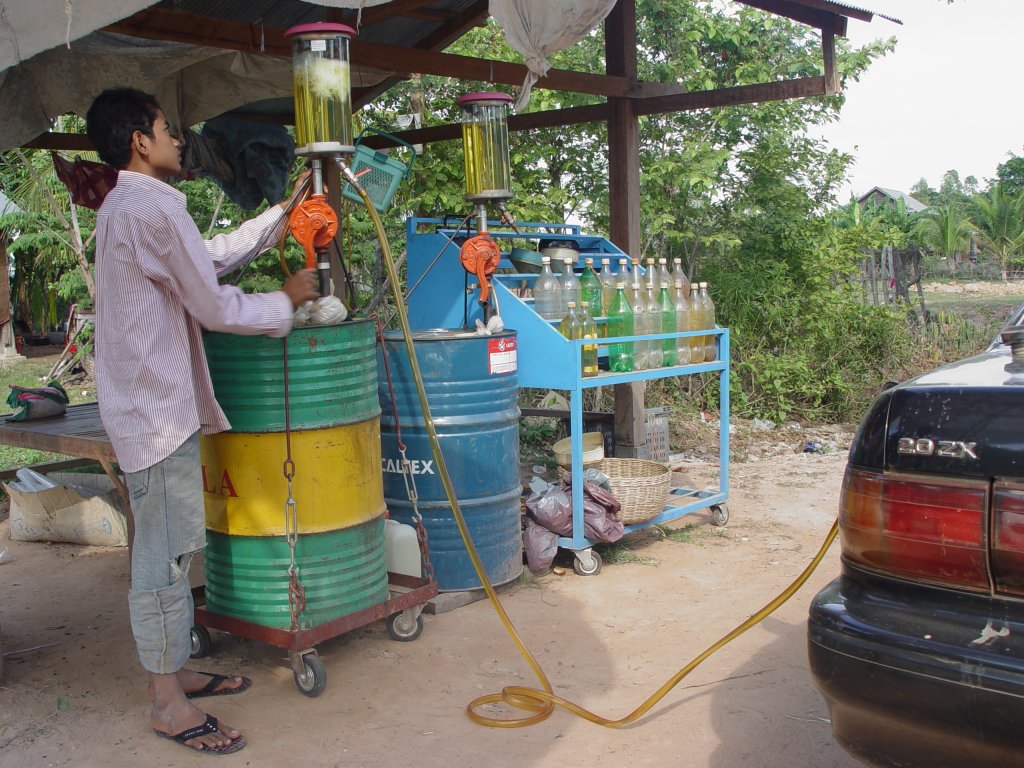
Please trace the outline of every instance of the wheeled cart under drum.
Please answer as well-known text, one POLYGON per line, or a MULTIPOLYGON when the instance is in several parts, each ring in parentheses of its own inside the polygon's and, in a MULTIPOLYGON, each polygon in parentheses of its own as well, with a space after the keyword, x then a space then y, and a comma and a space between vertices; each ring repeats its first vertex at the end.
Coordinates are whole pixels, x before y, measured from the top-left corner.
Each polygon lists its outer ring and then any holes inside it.
POLYGON ((432 580, 388 572, 388 585, 390 598, 380 603, 311 628, 292 630, 266 626, 232 617, 220 615, 206 609, 204 589, 200 588, 193 592, 196 603, 192 633, 192 658, 203 658, 211 653, 213 644, 208 629, 220 630, 237 636, 260 641, 287 650, 296 685, 301 693, 310 697, 320 696, 326 686, 326 671, 318 656, 316 644, 387 618, 387 631, 392 640, 408 642, 417 639, 423 630, 422 610, 425 603, 438 594, 437 583, 432 580))

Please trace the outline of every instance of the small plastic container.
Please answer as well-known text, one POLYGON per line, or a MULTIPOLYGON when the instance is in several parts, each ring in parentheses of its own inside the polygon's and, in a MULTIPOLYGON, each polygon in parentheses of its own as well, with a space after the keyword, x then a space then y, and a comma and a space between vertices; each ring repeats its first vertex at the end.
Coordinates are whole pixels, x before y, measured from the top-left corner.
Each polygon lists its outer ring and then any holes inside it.
POLYGON ((387 570, 394 573, 402 574, 422 579, 422 562, 416 530, 412 526, 389 519, 385 519, 385 547, 387 570))
MULTIPOLYGON (((583 465, 586 469, 597 465, 604 457, 604 438, 602 432, 589 432, 582 436, 583 465)), ((571 436, 554 443, 553 451, 556 464, 566 469, 571 469, 572 456, 571 451, 571 436)))

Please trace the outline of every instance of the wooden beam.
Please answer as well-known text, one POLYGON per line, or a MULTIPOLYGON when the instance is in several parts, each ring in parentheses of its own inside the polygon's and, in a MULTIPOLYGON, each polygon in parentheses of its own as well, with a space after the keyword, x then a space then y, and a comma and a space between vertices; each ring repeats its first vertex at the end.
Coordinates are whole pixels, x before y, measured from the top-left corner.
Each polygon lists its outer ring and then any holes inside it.
POLYGON ((835 45, 835 36, 830 32, 822 29, 822 47, 824 67, 824 78, 826 95, 834 95, 840 92, 841 84, 840 77, 835 65, 835 58, 836 54, 835 45))
POLYGON ((71 151, 90 151, 95 149, 91 142, 86 134, 78 134, 49 132, 40 135, 21 146, 27 149, 62 150, 71 151))
POLYGON ((822 76, 802 78, 706 91, 693 92, 676 96, 636 100, 633 106, 637 115, 651 115, 762 102, 827 95, 825 80, 822 76))
MULTIPOLYGON (((284 30, 194 15, 172 10, 150 8, 139 12, 125 20, 109 26, 104 30, 147 39, 159 39, 247 52, 256 52, 286 57, 291 53, 290 46, 284 38, 284 30)), ((353 62, 385 71, 405 71, 414 71, 425 74, 514 85, 522 84, 528 71, 525 65, 456 55, 361 40, 357 38, 351 41, 350 51, 353 62)), ((685 88, 678 85, 636 81, 632 79, 565 70, 552 69, 535 87, 605 96, 648 97, 685 93, 685 88)))
POLYGON ((831 30, 834 34, 846 37, 847 21, 846 16, 817 7, 811 7, 803 2, 791 2, 787 0, 737 0, 743 4, 811 26, 824 30, 831 30))
MULTIPOLYGON (((508 126, 510 131, 532 130, 541 128, 558 127, 607 120, 608 108, 605 103, 587 106, 522 114, 508 117, 508 126)), ((396 137, 412 144, 425 144, 437 141, 461 139, 461 124, 446 124, 438 126, 392 133, 396 137)), ((361 142, 371 148, 379 149, 400 145, 384 137, 366 135, 361 142)))

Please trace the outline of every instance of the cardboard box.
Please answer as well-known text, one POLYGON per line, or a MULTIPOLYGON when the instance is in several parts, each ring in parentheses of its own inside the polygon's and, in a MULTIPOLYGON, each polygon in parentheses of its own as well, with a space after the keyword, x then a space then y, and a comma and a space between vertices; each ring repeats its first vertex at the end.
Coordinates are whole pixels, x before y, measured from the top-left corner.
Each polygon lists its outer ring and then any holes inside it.
MULTIPOLYGON (((10 534, 12 539, 23 541, 46 541, 108 546, 127 546, 127 527, 125 515, 120 506, 120 497, 114 489, 103 490, 104 483, 95 476, 66 473, 50 478, 28 470, 19 470, 18 481, 3 485, 11 499, 10 514, 10 534)), ((112 485, 107 477, 100 475, 108 487, 112 485)))

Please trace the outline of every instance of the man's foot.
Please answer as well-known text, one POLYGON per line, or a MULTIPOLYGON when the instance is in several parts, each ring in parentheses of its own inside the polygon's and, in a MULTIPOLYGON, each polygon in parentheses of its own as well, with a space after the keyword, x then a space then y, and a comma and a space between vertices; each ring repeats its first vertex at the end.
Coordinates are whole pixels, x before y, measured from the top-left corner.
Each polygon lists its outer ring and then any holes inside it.
MULTIPOLYGON (((188 698, 199 698, 208 696, 229 695, 241 693, 251 688, 252 682, 247 676, 224 676, 213 673, 192 671, 182 668, 175 675, 183 691, 188 698)), ((152 680, 147 690, 147 698, 150 702, 154 702, 154 690, 152 680)))
POLYGON ((245 741, 240 732, 218 721, 200 710, 183 698, 178 702, 169 703, 164 706, 154 706, 151 715, 151 726, 158 735, 175 740, 193 749, 221 754, 237 751, 245 745, 245 741))
POLYGON ((169 733, 154 728, 154 732, 161 737, 168 738, 196 750, 218 755, 229 754, 239 751, 246 746, 246 739, 239 734, 233 738, 226 737, 226 733, 232 730, 221 725, 217 719, 211 715, 206 715, 203 723, 195 727, 189 728, 177 733, 169 733), (226 743, 212 743, 211 739, 222 741, 226 738, 226 743))

